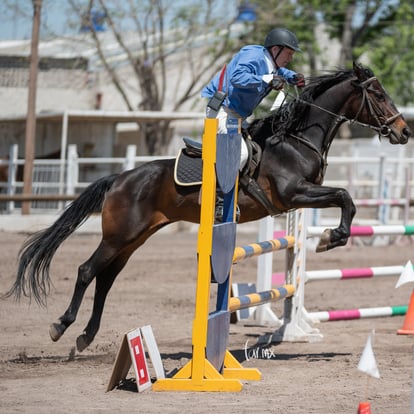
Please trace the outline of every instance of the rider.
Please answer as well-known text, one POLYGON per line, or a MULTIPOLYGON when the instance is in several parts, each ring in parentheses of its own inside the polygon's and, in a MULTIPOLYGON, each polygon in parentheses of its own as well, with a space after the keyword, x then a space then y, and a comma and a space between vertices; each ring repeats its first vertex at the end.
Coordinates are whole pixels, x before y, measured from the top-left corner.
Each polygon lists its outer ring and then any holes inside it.
MULTIPOLYGON (((296 35, 285 28, 275 28, 269 32, 264 41, 264 45, 248 45, 243 47, 231 60, 225 69, 215 75, 211 81, 202 89, 201 96, 209 99, 206 110, 206 118, 218 118, 218 133, 227 133, 229 125, 236 125, 239 131, 242 123, 247 119, 263 99, 272 89, 281 90, 285 82, 300 87, 305 85, 304 75, 285 68, 291 61, 295 52, 300 51, 296 35)), ((248 156, 247 146, 242 138, 241 148, 240 171, 245 166, 248 156)))

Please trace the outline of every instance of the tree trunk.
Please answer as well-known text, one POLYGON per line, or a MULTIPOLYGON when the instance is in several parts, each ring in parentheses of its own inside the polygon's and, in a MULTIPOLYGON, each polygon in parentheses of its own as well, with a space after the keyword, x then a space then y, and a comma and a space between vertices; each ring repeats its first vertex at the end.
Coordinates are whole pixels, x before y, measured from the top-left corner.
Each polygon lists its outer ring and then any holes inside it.
POLYGON ((173 134, 173 128, 170 127, 170 121, 160 121, 156 122, 150 122, 140 123, 141 136, 145 143, 149 155, 163 155, 167 154, 168 148, 172 138, 173 134))
POLYGON ((339 59, 339 67, 344 68, 346 67, 346 64, 352 60, 352 22, 356 9, 356 5, 355 3, 348 6, 345 19, 343 32, 342 37, 342 43, 341 41, 342 46, 339 59))

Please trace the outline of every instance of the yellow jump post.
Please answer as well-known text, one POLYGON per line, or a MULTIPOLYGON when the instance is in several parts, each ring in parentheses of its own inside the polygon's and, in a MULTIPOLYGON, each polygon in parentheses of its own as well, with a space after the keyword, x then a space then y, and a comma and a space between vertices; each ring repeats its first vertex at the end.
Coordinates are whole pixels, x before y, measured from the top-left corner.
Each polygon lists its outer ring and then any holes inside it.
MULTIPOLYGON (((203 162, 201 211, 197 250, 198 256, 198 275, 197 279, 195 313, 192 332, 192 359, 171 378, 160 379, 152 385, 154 391, 239 391, 243 388, 241 380, 261 380, 261 373, 256 369, 243 367, 227 349, 229 336, 231 312, 239 306, 248 306, 244 303, 250 302, 256 304, 291 296, 294 292, 294 286, 287 286, 246 298, 230 298, 231 277, 233 261, 261 253, 257 252, 240 254, 235 248, 236 230, 235 215, 237 199, 238 168, 240 160, 240 147, 241 143, 240 124, 228 126, 229 134, 217 134, 217 119, 207 117, 204 128, 202 157, 203 162), (214 224, 216 189, 218 185, 224 196, 223 223, 214 224), (213 278, 217 283, 216 311, 209 312, 211 282, 213 278)), ((290 245, 294 243, 293 239, 269 241, 270 246, 264 245, 260 246, 262 253, 267 249, 274 249, 283 244, 290 245)))
MULTIPOLYGON (((234 369, 242 366, 226 351, 225 364, 229 365, 230 372, 225 369, 221 374, 207 358, 207 344, 209 313, 210 287, 212 275, 211 262, 213 238, 213 233, 216 187, 216 174, 215 170, 216 156, 217 119, 206 119, 203 138, 203 150, 202 197, 200 224, 198 236, 198 273, 196 293, 196 303, 192 334, 192 344, 193 348, 192 359, 171 378, 161 379, 153 383, 153 390, 158 391, 239 391, 243 388, 240 381, 234 374, 234 369)), ((260 377, 260 373, 256 372, 255 376, 260 377)), ((222 335, 229 335, 224 331, 222 335)))

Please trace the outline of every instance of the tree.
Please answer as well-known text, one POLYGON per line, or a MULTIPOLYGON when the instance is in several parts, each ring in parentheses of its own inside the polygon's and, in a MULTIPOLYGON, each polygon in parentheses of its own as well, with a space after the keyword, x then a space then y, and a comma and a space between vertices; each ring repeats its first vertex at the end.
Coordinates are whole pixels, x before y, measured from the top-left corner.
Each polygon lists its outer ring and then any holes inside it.
POLYGON ((380 77, 382 82, 395 98, 396 102, 402 104, 407 104, 413 101, 414 86, 413 81, 413 54, 412 47, 414 36, 414 6, 410 0, 336 0, 328 2, 321 0, 311 1, 318 15, 323 23, 330 38, 338 40, 341 46, 338 63, 338 67, 350 67, 353 61, 362 59, 371 66, 375 73, 380 77))
MULTIPOLYGON (((195 0, 185 3, 181 1, 172 2, 160 0, 89 0, 85 10, 83 1, 71 0, 69 2, 83 28, 88 28, 98 54, 111 81, 121 95, 129 111, 136 110, 160 111, 166 109, 177 111, 194 101, 199 95, 201 88, 222 65, 226 57, 237 46, 239 39, 232 37, 232 19, 227 18, 223 21, 218 18, 217 9, 219 4, 224 3, 217 0, 195 0), (125 54, 127 63, 136 82, 135 86, 131 89, 132 79, 123 78, 125 72, 121 72, 118 67, 111 63, 111 56, 105 49, 103 34, 98 30, 92 19, 98 9, 105 18, 107 29, 113 36, 118 46, 125 54), (135 32, 135 43, 131 45, 126 38, 135 32), (173 77, 173 73, 178 73, 183 76, 173 77)), ((165 152, 171 138, 170 121, 166 120, 158 122, 140 124, 140 130, 144 137, 149 154, 161 154, 165 152)))
MULTIPOLYGON (((290 30, 296 34, 298 38, 300 47, 303 53, 296 53, 290 68, 298 72, 303 72, 307 75, 312 75, 317 73, 317 66, 319 50, 318 45, 315 39, 315 28, 317 24, 317 14, 310 1, 305 7, 301 1, 283 0, 251 0, 250 2, 256 6, 257 19, 254 23, 253 30, 246 35, 244 39, 245 43, 263 44, 266 36, 271 30, 277 27, 284 27, 290 30)), ((272 105, 276 96, 276 92, 271 92, 254 113, 256 117, 264 116, 272 105)))
POLYGON ((413 51, 412 46, 414 38, 414 4, 408 0, 334 0, 330 1, 320 0, 250 0, 257 6, 258 16, 252 35, 247 41, 261 42, 267 31, 276 26, 284 26, 295 32, 304 53, 300 56, 296 53, 293 66, 298 70, 302 69, 308 75, 316 74, 320 68, 326 68, 320 48, 322 34, 327 35, 334 47, 339 48, 338 60, 329 62, 328 70, 337 67, 350 68, 353 61, 362 60, 369 64, 398 103, 408 104, 413 102, 414 90, 413 51))
POLYGON ((414 43, 414 5, 411 1, 405 0, 399 2, 399 7, 395 8, 390 16, 390 24, 387 24, 382 31, 382 36, 372 40, 371 48, 366 52, 371 65, 376 74, 378 74, 389 92, 399 104, 408 105, 414 103, 414 50, 412 46, 414 43))

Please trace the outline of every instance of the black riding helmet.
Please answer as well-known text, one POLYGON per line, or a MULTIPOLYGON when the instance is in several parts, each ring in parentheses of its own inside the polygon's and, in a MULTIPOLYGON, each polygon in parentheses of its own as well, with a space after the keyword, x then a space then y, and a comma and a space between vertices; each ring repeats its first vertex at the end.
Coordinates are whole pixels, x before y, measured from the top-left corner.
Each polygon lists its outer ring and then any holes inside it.
POLYGON ((269 32, 265 39, 264 46, 267 49, 276 46, 288 47, 289 48, 296 51, 301 52, 301 50, 298 45, 298 40, 295 34, 288 30, 284 28, 275 28, 269 32))

